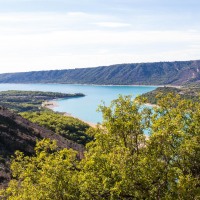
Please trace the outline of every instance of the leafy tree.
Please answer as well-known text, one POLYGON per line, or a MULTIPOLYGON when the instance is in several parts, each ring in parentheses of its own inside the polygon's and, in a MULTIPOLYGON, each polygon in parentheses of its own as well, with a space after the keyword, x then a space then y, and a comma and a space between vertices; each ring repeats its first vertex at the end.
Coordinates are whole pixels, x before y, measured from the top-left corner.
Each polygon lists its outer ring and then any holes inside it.
POLYGON ((154 108, 154 113, 150 116, 151 122, 150 128, 151 130, 151 134, 147 143, 147 157, 145 166, 147 166, 151 170, 146 169, 146 173, 149 177, 150 183, 150 191, 153 199, 188 199, 186 198, 194 199, 199 197, 199 176, 200 164, 199 160, 200 150, 199 142, 200 142, 199 134, 200 122, 199 113, 200 104, 190 101, 182 100, 179 95, 168 94, 165 98, 158 96, 158 107, 154 108), (194 159, 194 162, 191 160, 194 159))
POLYGON ((78 192, 77 177, 78 167, 78 163, 77 159, 76 152, 72 150, 63 149, 58 151, 55 141, 51 142, 52 141, 46 139, 39 142, 35 149, 36 155, 32 157, 24 156, 24 154, 20 152, 15 152, 15 158, 12 163, 11 167, 13 174, 14 179, 9 183, 9 187, 3 195, 6 199, 19 200, 37 200, 35 199, 41 200, 56 199, 54 200, 71 199, 75 200, 79 196, 78 192))
POLYGON ((95 135, 95 141, 89 144, 86 159, 82 160, 83 164, 81 188, 81 194, 87 199, 115 199, 185 199, 189 198, 196 199, 200 197, 199 183, 200 159, 200 140, 199 136, 200 124, 200 106, 199 102, 194 103, 190 101, 182 100, 179 95, 168 94, 165 98, 158 96, 158 106, 151 110, 147 108, 141 108, 139 104, 131 101, 130 97, 121 97, 112 103, 111 107, 100 107, 104 117, 103 128, 100 128, 95 135), (144 135, 145 128, 150 131, 150 135, 146 138, 144 135))
POLYGON ((87 158, 82 161, 83 165, 82 176, 80 177, 81 183, 81 193, 84 198, 89 199, 118 199, 135 198, 139 197, 140 190, 136 192, 135 186, 137 187, 135 183, 138 178, 137 171, 139 168, 139 158, 145 144, 145 137, 143 131, 145 127, 142 121, 142 115, 140 112, 140 105, 131 100, 130 96, 124 97, 120 96, 117 100, 113 101, 110 107, 100 106, 100 110, 102 111, 104 120, 102 126, 104 127, 96 130, 95 136, 95 141, 88 145, 88 151, 85 156, 87 158))

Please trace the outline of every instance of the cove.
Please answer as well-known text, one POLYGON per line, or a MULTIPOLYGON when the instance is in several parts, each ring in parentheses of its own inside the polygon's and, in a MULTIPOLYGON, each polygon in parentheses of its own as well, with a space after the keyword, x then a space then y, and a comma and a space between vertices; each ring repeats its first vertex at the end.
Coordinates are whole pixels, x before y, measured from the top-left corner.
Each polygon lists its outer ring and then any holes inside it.
POLYGON ((81 119, 87 122, 95 123, 101 123, 102 119, 101 113, 99 113, 96 111, 99 105, 104 101, 107 106, 109 105, 111 101, 115 99, 120 95, 131 95, 134 97, 141 94, 151 91, 157 88, 157 86, 113 86, 91 85, 87 85, 65 84, 0 84, 0 91, 12 90, 43 91, 57 92, 68 93, 82 93, 86 95, 85 97, 66 99, 61 99, 55 100, 58 106, 53 108, 54 111, 65 112, 69 113, 73 116, 81 119))

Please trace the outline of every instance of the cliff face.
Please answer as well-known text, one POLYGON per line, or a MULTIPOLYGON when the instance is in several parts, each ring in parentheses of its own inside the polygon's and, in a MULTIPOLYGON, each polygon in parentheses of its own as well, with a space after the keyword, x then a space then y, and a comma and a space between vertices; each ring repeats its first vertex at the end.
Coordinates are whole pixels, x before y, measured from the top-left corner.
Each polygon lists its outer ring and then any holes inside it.
POLYGON ((66 139, 61 136, 54 133, 29 121, 18 115, 0 106, 0 187, 6 186, 6 185, 10 179, 10 169, 9 171, 10 158, 17 149, 23 152, 28 155, 32 154, 34 152, 34 148, 36 143, 36 140, 40 140, 44 138, 49 138, 52 140, 56 140, 59 148, 71 148, 79 152, 79 156, 82 157, 83 155, 84 147, 71 141, 66 139))
POLYGON ((196 83, 200 84, 200 60, 195 61, 189 61, 167 62, 144 63, 122 64, 92 68, 71 69, 65 70, 59 70, 43 71, 18 73, 0 74, 0 83, 55 83, 78 84, 94 84, 105 85, 103 84, 112 85, 135 85, 133 84, 142 85, 165 85, 169 84, 174 85, 182 85, 192 83, 196 83))

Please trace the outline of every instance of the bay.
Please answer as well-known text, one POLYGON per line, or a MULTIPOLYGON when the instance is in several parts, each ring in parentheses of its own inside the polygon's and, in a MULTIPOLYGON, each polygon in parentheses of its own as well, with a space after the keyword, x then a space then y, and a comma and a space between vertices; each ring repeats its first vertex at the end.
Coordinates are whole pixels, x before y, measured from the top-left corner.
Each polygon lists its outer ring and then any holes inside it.
POLYGON ((95 124, 102 121, 102 115, 96 111, 99 105, 104 101, 106 105, 109 105, 111 101, 115 99, 120 95, 132 95, 134 99, 138 95, 154 90, 158 87, 154 86, 111 86, 87 85, 65 84, 0 84, 0 91, 12 90, 43 91, 57 92, 68 93, 82 93, 86 95, 85 97, 65 99, 61 99, 55 100, 58 106, 53 108, 54 111, 65 112, 69 113, 73 116, 81 119, 87 122, 95 123, 95 124))

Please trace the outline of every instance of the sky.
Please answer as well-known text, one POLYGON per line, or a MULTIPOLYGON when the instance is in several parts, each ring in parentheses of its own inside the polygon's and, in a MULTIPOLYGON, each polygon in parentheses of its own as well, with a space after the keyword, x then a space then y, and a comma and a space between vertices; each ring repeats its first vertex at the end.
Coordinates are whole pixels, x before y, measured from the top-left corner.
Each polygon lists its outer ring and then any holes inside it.
POLYGON ((200 0, 0 0, 0 73, 61 69, 91 67, 102 66, 114 64, 128 63, 172 61, 196 60, 200 59, 200 0))

